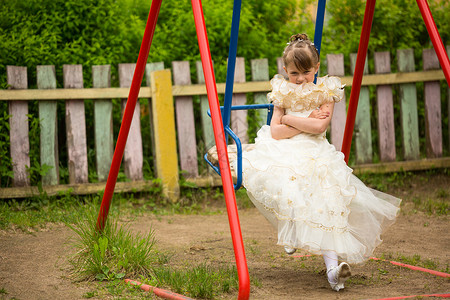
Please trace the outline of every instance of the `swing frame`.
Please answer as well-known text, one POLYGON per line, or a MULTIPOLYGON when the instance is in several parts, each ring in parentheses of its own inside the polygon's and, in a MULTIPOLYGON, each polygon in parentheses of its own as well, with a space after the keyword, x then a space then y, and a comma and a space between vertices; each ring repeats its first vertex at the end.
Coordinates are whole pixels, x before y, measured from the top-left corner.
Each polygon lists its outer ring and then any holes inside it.
MULTIPOLYGON (((234 250, 239 281, 239 288, 238 299, 248 299, 250 292, 250 281, 238 216, 233 182, 231 175, 227 150, 227 135, 236 137, 229 127, 230 112, 240 107, 231 108, 231 104, 240 14, 241 0, 234 0, 232 25, 226 87, 226 102, 223 108, 219 106, 218 96, 202 7, 201 0, 191 0, 192 7, 198 40, 213 128, 219 161, 218 172, 221 176, 234 250)), ((152 0, 144 34, 121 125, 97 220, 97 228, 99 232, 103 231, 107 218, 124 151, 146 64, 150 49, 162 0, 152 0)), ((342 149, 348 162, 351 141, 367 49, 376 0, 367 0, 360 42, 354 75, 342 149)), ((443 69, 447 82, 450 83, 450 63, 443 44, 436 27, 426 0, 416 0, 418 4, 439 60, 443 69)), ((316 25, 321 24, 316 28, 314 40, 316 47, 320 49, 326 0, 319 0, 317 14, 316 25)), ((246 106, 240 109, 270 108, 266 103, 262 106, 246 106)))

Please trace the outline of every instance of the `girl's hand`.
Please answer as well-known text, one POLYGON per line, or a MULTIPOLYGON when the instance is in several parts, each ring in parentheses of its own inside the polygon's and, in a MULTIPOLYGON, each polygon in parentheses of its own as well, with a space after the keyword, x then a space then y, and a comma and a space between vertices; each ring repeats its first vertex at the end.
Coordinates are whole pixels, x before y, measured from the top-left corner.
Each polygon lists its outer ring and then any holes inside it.
POLYGON ((312 111, 308 117, 308 118, 325 119, 330 116, 330 112, 326 111, 323 111, 319 109, 316 109, 312 111))

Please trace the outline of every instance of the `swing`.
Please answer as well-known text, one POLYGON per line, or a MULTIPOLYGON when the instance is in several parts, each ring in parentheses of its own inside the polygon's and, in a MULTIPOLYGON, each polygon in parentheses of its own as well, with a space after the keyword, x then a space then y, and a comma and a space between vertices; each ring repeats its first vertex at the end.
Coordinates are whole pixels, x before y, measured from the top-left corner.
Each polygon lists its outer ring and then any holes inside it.
MULTIPOLYGON (((203 13, 200 0, 191 0, 193 12, 209 103, 211 109, 214 134, 219 153, 226 153, 226 138, 228 134, 235 140, 237 161, 236 182, 234 189, 240 188, 242 181, 242 146, 239 139, 232 131, 229 126, 230 110, 247 109, 269 109, 268 124, 270 122, 273 106, 269 104, 236 106, 231 106, 237 45, 241 0, 234 0, 232 25, 224 107, 220 108, 218 104, 217 92, 203 13), (222 122, 220 118, 220 111, 222 111, 222 122)), ((124 150, 147 60, 162 0, 153 0, 151 6, 130 90, 119 133, 97 220, 97 230, 101 232, 104 228, 107 218, 124 150)), ((236 264, 239 280, 239 292, 238 299, 249 299, 250 284, 235 198, 229 167, 220 160, 223 174, 221 174, 231 233, 236 260, 236 264)), ((376 0, 367 0, 363 25, 350 98, 342 150, 348 163, 350 146, 367 49, 376 0)), ((448 83, 450 83, 450 63, 428 6, 425 0, 416 0, 420 9, 448 83)), ((319 0, 318 5, 314 42, 320 54, 321 41, 326 0, 319 0)), ((216 172, 220 174, 219 169, 204 156, 216 172)), ((249 145, 243 147, 248 149, 249 145)))
MULTIPOLYGON (((230 127, 230 119, 231 111, 237 110, 268 109, 266 124, 270 125, 271 118, 273 113, 273 104, 269 103, 265 104, 257 104, 232 106, 232 97, 236 59, 239 24, 240 18, 241 0, 234 0, 229 51, 225 89, 224 104, 221 108, 223 126, 225 133, 225 140, 228 144, 228 134, 234 140, 235 144, 227 145, 227 149, 228 157, 230 162, 237 161, 237 169, 231 168, 231 172, 234 182, 234 189, 237 190, 242 186, 242 152, 251 150, 255 144, 242 144, 238 136, 234 133, 230 127)), ((320 56, 320 51, 324 21, 325 10, 326 4, 326 0, 319 0, 318 3, 315 28, 314 43, 320 56)), ((219 164, 219 158, 217 152, 216 146, 212 146, 204 156, 205 160, 218 175, 220 175, 219 164)), ((207 114, 211 117, 209 109, 207 114)), ((317 74, 314 81, 316 83, 317 74)))

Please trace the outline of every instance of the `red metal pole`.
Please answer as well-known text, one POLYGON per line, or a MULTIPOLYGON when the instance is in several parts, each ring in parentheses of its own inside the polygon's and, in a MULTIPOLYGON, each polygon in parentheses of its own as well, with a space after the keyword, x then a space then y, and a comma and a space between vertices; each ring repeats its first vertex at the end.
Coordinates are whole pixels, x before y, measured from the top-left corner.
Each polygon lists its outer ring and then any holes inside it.
POLYGON ((110 206, 111 199, 113 194, 122 158, 137 100, 145 68, 156 25, 157 20, 159 13, 162 0, 153 0, 151 6, 139 54, 128 97, 116 146, 107 180, 97 221, 97 229, 101 232, 104 228, 110 206))
POLYGON ((348 163, 352 139, 352 137, 357 109, 360 92, 363 73, 367 52, 371 29, 374 13, 376 0, 368 0, 366 5, 360 40, 356 63, 348 109, 344 134, 341 150, 345 156, 345 161, 348 163))
POLYGON ((211 115, 213 128, 219 161, 219 166, 221 175, 232 239, 234 248, 236 263, 239 279, 239 292, 238 299, 249 299, 250 287, 249 276, 238 215, 232 178, 229 165, 224 131, 220 109, 209 45, 201 2, 200 0, 191 0, 200 52, 211 115))
POLYGON ((141 284, 143 283, 133 280, 129 279, 125 279, 125 282, 134 285, 138 286, 143 290, 148 292, 152 292, 156 295, 160 297, 165 299, 182 300, 195 300, 193 299, 183 295, 178 294, 168 290, 155 287, 145 284, 141 284))
POLYGON ((430 9, 426 0, 416 0, 420 10, 427 29, 437 55, 445 76, 448 84, 450 85, 450 63, 449 58, 446 53, 444 46, 433 18, 430 9))

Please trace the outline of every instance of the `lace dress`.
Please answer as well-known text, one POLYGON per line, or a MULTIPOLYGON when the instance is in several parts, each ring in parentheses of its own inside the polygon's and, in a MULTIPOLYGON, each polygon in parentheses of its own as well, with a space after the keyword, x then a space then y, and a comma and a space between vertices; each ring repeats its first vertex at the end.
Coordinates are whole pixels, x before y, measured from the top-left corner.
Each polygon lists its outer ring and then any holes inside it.
MULTIPOLYGON (((320 254, 324 251, 335 251, 339 258, 349 263, 360 263, 368 259, 377 245, 381 243, 380 234, 395 221, 401 200, 394 197, 369 188, 352 174, 352 169, 346 165, 343 154, 327 141, 325 134, 312 134, 302 133, 288 139, 276 140, 271 137, 270 126, 265 125, 258 131, 254 149, 243 153, 243 183, 252 202, 278 231, 278 245, 303 249, 315 254, 320 254)), ((326 77, 318 78, 317 84, 309 83, 298 85, 287 82, 281 75, 277 75, 271 80, 272 92, 267 95, 274 104, 285 109, 285 113, 307 118, 311 112, 326 103, 343 99, 344 92, 339 77, 326 77)))

